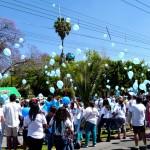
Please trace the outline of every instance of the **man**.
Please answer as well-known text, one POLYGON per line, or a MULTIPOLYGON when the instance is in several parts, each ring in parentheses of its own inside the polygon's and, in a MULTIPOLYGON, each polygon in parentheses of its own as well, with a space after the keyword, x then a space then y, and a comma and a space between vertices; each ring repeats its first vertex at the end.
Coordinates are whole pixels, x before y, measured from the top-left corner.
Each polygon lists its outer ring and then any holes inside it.
POLYGON ((12 144, 14 148, 14 150, 18 149, 17 148, 17 134, 19 133, 17 133, 19 125, 19 115, 21 110, 21 106, 16 103, 16 96, 15 94, 11 94, 10 97, 10 102, 5 105, 4 108, 4 115, 6 128, 7 144, 9 150, 11 150, 12 144))
POLYGON ((133 128, 134 134, 135 145, 138 150, 139 146, 138 143, 139 141, 139 136, 141 137, 145 146, 146 146, 146 141, 145 126, 145 115, 146 109, 144 105, 142 103, 142 99, 141 97, 137 97, 136 100, 136 104, 132 105, 131 109, 129 110, 130 120, 131 123, 133 128))

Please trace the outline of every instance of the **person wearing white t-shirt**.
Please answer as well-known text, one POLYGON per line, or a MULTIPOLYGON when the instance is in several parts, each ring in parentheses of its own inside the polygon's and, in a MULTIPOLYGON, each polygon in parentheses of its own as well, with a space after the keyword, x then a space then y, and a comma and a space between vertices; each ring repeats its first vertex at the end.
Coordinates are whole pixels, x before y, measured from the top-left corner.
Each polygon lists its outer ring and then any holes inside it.
POLYGON ((98 132, 96 132, 98 116, 99 116, 99 112, 98 111, 96 107, 95 109, 95 105, 94 102, 89 102, 89 107, 86 108, 84 112, 83 116, 86 120, 87 124, 86 122, 85 137, 86 135, 85 140, 85 147, 88 147, 88 143, 90 139, 90 131, 92 134, 93 139, 92 137, 92 139, 94 148, 96 145, 96 139, 97 135, 95 134, 98 132))
POLYGON ((3 110, 4 112, 5 124, 6 128, 7 144, 9 150, 10 150, 13 144, 15 150, 16 148, 17 150, 17 141, 18 129, 20 121, 19 122, 19 117, 21 110, 21 106, 16 103, 16 96, 15 94, 11 94, 10 97, 10 102, 5 105, 3 110), (13 137, 13 141, 12 139, 13 137))
POLYGON ((44 128, 46 128, 47 123, 46 119, 44 115, 40 110, 38 103, 33 101, 30 101, 29 105, 30 107, 29 115, 26 118, 25 116, 24 123, 24 128, 27 128, 28 129, 28 133, 27 134, 29 150, 41 150, 42 148, 43 141, 44 135, 44 128))
POLYGON ((101 115, 100 113, 101 117, 100 122, 98 124, 98 131, 97 138, 97 142, 101 142, 102 141, 101 138, 101 129, 104 125, 105 123, 106 125, 106 129, 108 134, 107 138, 107 142, 111 141, 110 140, 110 134, 111 134, 110 130, 111 120, 112 115, 111 111, 111 107, 107 99, 106 98, 103 102, 103 106, 101 110, 101 115))
POLYGON ((126 137, 126 130, 125 126, 126 118, 126 107, 124 103, 124 99, 121 95, 118 100, 118 103, 115 107, 113 113, 114 118, 115 122, 113 123, 116 123, 116 126, 118 130, 118 139, 121 139, 121 135, 120 137, 121 131, 123 131, 123 139, 127 138, 126 137))
POLYGON ((146 141, 145 126, 145 115, 146 109, 144 105, 142 103, 142 99, 141 97, 137 97, 136 100, 136 104, 133 105, 130 110, 130 121, 132 125, 134 133, 135 146, 138 148, 139 146, 138 147, 139 135, 140 135, 143 140, 144 145, 146 146, 146 141))

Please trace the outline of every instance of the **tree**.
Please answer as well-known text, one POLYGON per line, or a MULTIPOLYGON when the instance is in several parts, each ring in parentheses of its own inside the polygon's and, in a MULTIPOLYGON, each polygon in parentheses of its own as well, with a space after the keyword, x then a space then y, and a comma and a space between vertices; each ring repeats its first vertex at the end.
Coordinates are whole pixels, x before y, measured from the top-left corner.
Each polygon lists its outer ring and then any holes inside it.
POLYGON ((18 42, 19 38, 22 37, 22 33, 17 29, 14 23, 10 20, 2 18, 0 18, 0 71, 10 66, 11 62, 16 61, 17 61, 18 55, 19 57, 19 52, 18 50, 14 48, 14 44, 18 42), (11 60, 3 55, 3 53, 2 53, 4 48, 6 48, 6 47, 11 49, 11 60))
POLYGON ((64 45, 64 40, 67 35, 69 35, 69 33, 71 30, 71 26, 70 22, 67 22, 64 18, 60 18, 60 16, 57 20, 56 22, 55 20, 54 27, 56 32, 56 34, 57 32, 60 37, 62 42, 62 48, 61 57, 61 61, 63 61, 64 57, 64 47, 63 49, 64 45))

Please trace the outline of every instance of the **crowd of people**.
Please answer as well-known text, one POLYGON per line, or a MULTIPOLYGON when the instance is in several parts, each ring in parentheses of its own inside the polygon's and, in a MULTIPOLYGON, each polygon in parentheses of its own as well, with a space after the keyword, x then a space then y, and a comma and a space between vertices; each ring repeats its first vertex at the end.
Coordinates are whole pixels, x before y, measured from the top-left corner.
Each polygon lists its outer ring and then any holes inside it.
POLYGON ((17 101, 15 94, 11 94, 9 98, 9 102, 1 105, 0 112, 0 149, 2 149, 2 143, 3 137, 5 132, 7 139, 7 146, 8 150, 17 149, 18 142, 18 138, 17 138, 20 127, 23 131, 23 149, 36 150, 42 150, 43 142, 47 142, 47 149, 50 150, 55 146, 56 150, 69 150, 78 149, 82 146, 86 148, 89 146, 90 137, 92 140, 92 146, 95 147, 97 143, 103 141, 102 136, 102 130, 107 130, 107 137, 106 141, 109 142, 111 141, 111 131, 116 130, 118 135, 117 138, 120 139, 126 139, 126 128, 127 124, 133 129, 134 135, 135 145, 137 149, 139 146, 139 139, 142 139, 145 146, 147 145, 145 132, 146 126, 150 126, 150 97, 149 95, 145 97, 141 96, 120 96, 116 98, 115 96, 111 96, 106 98, 99 98, 90 101, 87 107, 84 106, 84 103, 76 99, 71 99, 67 96, 63 97, 55 96, 52 95, 45 99, 32 98, 31 100, 27 100, 17 101), (85 143, 82 145, 82 140, 85 139, 85 143))

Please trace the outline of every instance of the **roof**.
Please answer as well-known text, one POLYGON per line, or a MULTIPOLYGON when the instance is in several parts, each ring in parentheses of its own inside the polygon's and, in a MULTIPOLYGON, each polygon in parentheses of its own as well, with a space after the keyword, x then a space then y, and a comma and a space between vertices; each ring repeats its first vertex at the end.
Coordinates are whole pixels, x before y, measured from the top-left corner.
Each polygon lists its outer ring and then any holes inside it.
POLYGON ((14 87, 0 87, 0 95, 3 94, 7 94, 9 97, 11 94, 15 94, 17 97, 21 97, 21 96, 18 90, 14 87))

